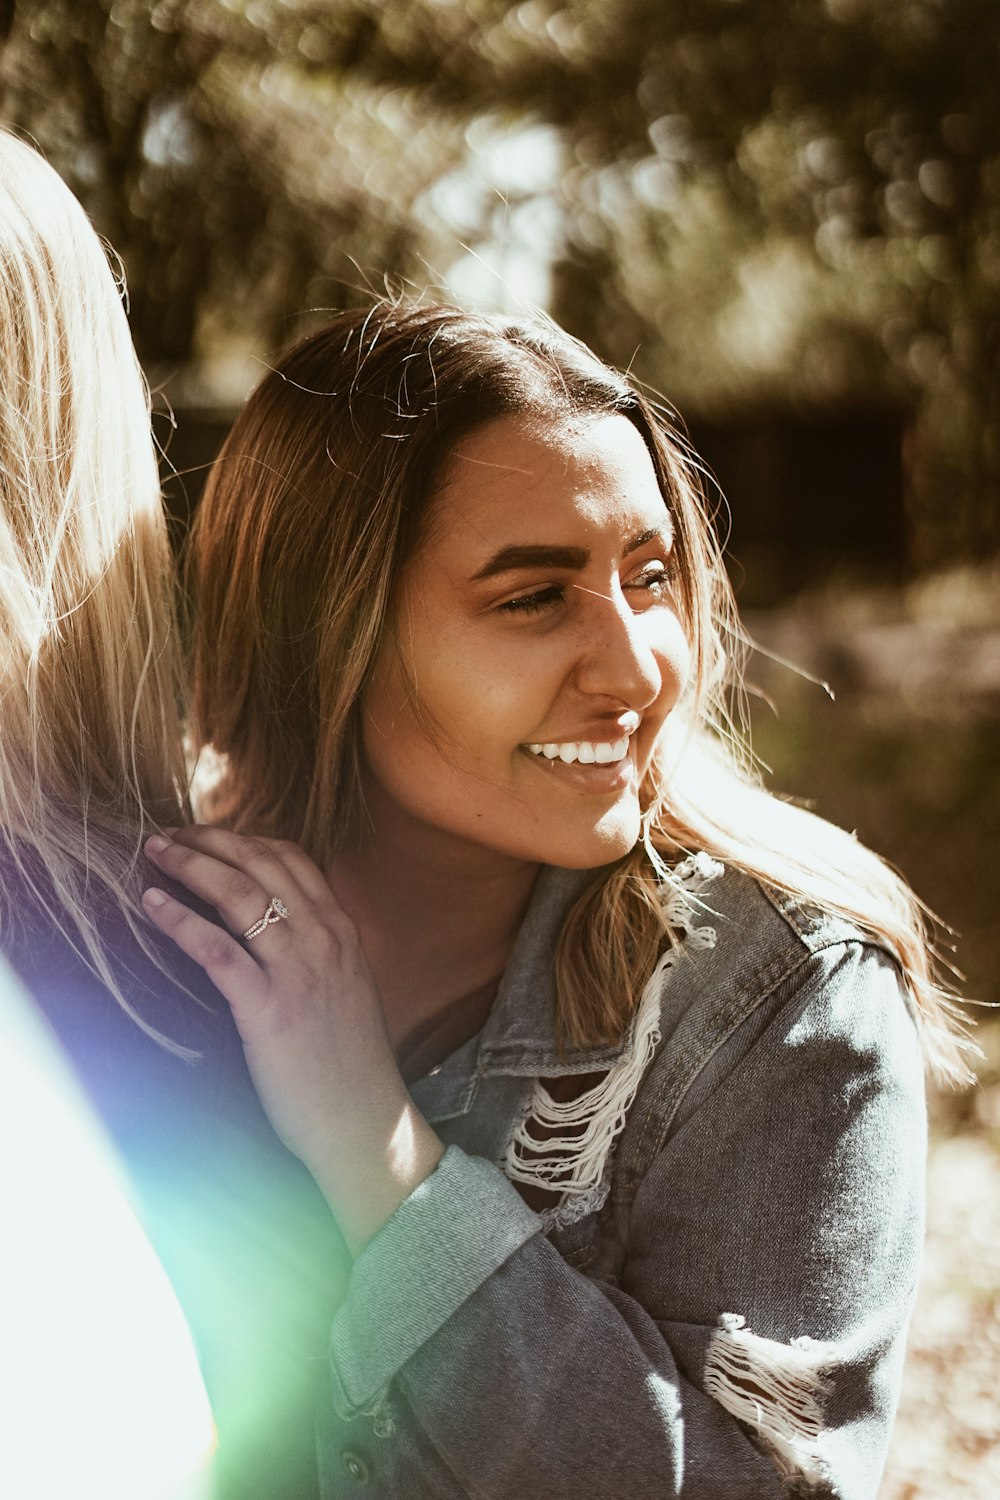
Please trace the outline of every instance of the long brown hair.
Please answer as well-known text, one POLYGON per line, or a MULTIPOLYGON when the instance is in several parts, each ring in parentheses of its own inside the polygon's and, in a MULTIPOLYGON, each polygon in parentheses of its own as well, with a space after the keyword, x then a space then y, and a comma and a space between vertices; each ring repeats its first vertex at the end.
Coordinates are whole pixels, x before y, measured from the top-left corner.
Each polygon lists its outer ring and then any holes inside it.
POLYGON ((739 674, 740 631, 714 532, 706 517, 697 463, 680 432, 627 380, 550 323, 390 303, 342 314, 292 349, 263 379, 240 414, 210 476, 191 540, 196 742, 221 756, 221 773, 208 804, 211 815, 241 830, 295 839, 320 861, 329 861, 360 799, 360 703, 383 636, 392 627, 397 581, 421 541, 446 464, 460 435, 502 416, 591 418, 616 412, 634 423, 648 447, 676 532, 678 608, 692 648, 693 680, 669 722, 642 791, 646 840, 598 875, 567 918, 556 959, 559 1034, 576 1045, 608 1042, 624 1031, 666 939, 656 865, 700 848, 786 889, 850 916, 894 948, 915 1000, 930 1055, 944 1072, 956 1078, 966 1073, 947 996, 936 987, 919 905, 900 878, 849 836, 807 813, 778 802, 756 785, 735 745, 726 707, 739 674))

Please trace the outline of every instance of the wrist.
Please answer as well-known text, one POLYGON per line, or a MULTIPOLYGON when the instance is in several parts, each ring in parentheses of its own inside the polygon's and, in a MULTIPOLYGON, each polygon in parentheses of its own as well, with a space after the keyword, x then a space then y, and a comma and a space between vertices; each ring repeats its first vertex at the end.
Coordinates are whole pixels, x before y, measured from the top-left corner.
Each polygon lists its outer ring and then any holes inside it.
POLYGON ((406 1091, 394 1104, 360 1123, 357 1132, 342 1133, 324 1160, 306 1163, 328 1203, 352 1255, 356 1256, 403 1202, 435 1170, 446 1148, 406 1091))

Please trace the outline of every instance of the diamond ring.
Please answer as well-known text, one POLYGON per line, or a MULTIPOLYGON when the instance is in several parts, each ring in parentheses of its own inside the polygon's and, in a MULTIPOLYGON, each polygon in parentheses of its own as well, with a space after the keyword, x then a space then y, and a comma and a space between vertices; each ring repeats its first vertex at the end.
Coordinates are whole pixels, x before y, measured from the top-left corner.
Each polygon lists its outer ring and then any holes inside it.
POLYGON ((264 931, 266 927, 283 919, 287 919, 289 915, 288 909, 281 899, 277 897, 272 897, 267 908, 262 917, 244 931, 243 936, 245 940, 251 940, 264 931))

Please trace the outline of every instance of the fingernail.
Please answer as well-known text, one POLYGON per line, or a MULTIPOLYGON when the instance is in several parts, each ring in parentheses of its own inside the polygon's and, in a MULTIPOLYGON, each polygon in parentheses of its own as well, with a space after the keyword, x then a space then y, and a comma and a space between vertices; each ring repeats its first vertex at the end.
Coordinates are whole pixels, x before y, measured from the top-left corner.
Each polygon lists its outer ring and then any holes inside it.
POLYGON ((146 840, 145 848, 148 853, 157 854, 161 853, 170 847, 170 841, 166 838, 158 834, 150 837, 146 840))
POLYGON ((145 905, 153 907, 161 907, 167 900, 167 896, 162 890, 152 887, 144 891, 142 899, 145 905))

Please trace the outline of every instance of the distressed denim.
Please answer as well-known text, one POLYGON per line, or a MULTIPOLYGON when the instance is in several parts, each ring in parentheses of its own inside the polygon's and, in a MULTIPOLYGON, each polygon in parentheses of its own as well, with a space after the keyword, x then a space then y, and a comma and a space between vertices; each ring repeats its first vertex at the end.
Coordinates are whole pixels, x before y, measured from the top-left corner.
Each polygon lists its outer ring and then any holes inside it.
POLYGON ((925 1120, 920 1049, 898 968, 889 953, 846 921, 810 911, 733 870, 720 873, 703 891, 704 919, 715 931, 715 947, 680 950, 661 987, 660 1040, 605 1171, 605 1202, 566 1226, 531 1211, 499 1166, 538 1077, 592 1074, 626 1056, 632 1044, 558 1053, 554 1040, 551 960, 562 919, 585 875, 544 871, 486 1027, 411 1090, 447 1146, 443 1160, 359 1254, 331 1331, 331 1387, 320 1414, 319 1456, 324 1500, 360 1495, 411 1500, 565 1500, 683 1496, 687 1500, 740 1500, 798 1494, 872 1500, 877 1490, 897 1395, 922 1238, 925 1120))

